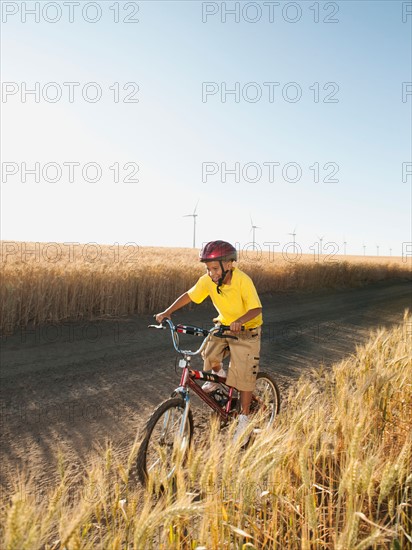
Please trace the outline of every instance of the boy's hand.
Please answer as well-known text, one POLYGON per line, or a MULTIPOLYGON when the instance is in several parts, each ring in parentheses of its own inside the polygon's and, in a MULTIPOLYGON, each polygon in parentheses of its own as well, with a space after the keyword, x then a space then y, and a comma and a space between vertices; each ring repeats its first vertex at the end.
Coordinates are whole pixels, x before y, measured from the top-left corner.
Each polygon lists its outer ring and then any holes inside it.
POLYGON ((160 325, 164 318, 170 318, 170 314, 167 313, 167 309, 166 311, 159 313, 155 315, 156 320, 160 325))
POLYGON ((230 324, 230 331, 233 332, 241 332, 242 324, 242 323, 235 321, 230 324))

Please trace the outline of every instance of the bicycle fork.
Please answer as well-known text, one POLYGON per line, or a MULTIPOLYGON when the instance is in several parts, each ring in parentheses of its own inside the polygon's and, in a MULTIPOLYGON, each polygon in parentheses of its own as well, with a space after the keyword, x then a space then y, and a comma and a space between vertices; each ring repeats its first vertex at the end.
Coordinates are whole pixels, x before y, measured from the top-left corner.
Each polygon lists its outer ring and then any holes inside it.
POLYGON ((183 414, 179 431, 179 436, 183 439, 190 409, 190 397, 189 393, 186 388, 188 380, 190 367, 190 356, 184 356, 184 358, 179 360, 179 367, 183 369, 182 376, 181 375, 180 385, 173 393, 180 394, 185 404, 183 414))

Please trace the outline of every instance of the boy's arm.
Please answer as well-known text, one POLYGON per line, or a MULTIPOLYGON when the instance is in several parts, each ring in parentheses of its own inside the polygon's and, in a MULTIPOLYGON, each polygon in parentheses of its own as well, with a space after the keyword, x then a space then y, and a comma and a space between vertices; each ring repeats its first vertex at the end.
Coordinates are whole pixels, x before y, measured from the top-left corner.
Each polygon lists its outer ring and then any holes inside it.
POLYGON ((253 319, 259 315, 262 311, 262 310, 261 306, 260 308, 254 308, 249 310, 235 321, 231 323, 230 328, 231 332, 240 332, 241 330, 242 325, 253 319))
POLYGON ((165 310, 159 313, 155 316, 158 323, 161 323, 164 318, 170 318, 171 314, 175 311, 183 307, 192 301, 191 300, 187 292, 183 294, 165 310))

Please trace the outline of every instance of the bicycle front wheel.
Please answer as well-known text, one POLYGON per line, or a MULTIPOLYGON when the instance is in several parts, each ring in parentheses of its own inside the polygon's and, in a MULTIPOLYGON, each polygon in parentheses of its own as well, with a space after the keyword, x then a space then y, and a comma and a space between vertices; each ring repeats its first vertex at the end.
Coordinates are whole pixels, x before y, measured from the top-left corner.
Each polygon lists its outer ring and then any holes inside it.
POLYGON ((147 484, 150 477, 157 483, 163 484, 168 482, 173 476, 178 466, 182 464, 188 451, 193 433, 193 417, 191 411, 186 409, 184 400, 178 396, 165 401, 157 407, 147 422, 137 456, 136 462, 138 478, 143 485, 147 484))
POLYGON ((268 373, 260 372, 257 376, 255 389, 253 395, 250 409, 250 413, 255 416, 261 429, 271 426, 280 410, 280 393, 274 378, 268 373))

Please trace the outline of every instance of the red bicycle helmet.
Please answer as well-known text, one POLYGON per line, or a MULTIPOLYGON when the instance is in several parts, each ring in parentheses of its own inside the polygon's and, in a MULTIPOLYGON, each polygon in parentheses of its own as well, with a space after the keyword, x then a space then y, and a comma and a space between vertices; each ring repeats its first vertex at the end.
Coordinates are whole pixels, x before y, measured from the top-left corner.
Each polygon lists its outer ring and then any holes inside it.
POLYGON ((227 242, 219 240, 215 241, 212 241, 205 244, 200 252, 199 256, 200 262, 217 261, 222 261, 237 260, 237 252, 234 246, 227 242))

